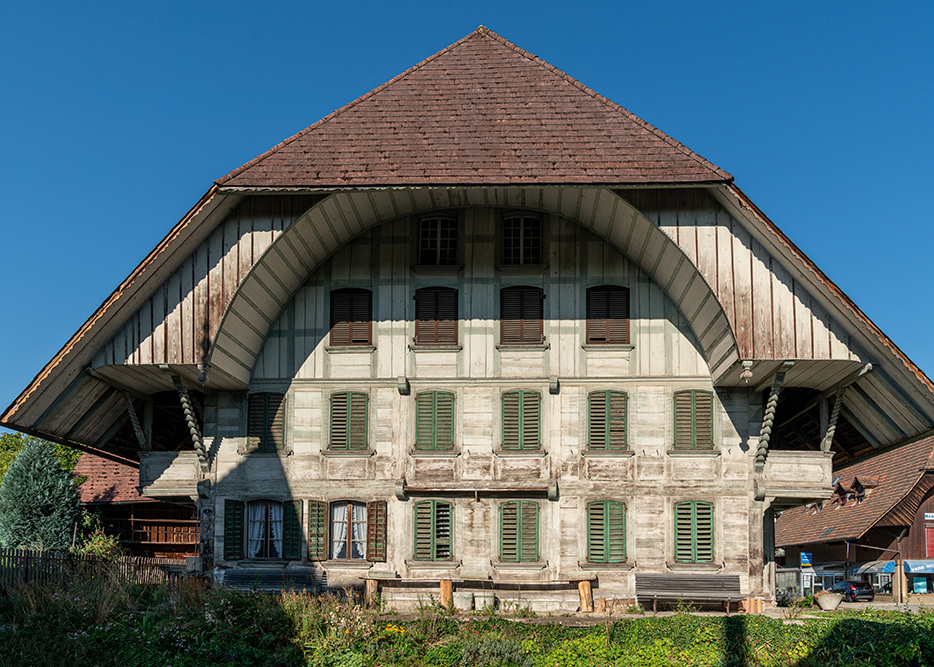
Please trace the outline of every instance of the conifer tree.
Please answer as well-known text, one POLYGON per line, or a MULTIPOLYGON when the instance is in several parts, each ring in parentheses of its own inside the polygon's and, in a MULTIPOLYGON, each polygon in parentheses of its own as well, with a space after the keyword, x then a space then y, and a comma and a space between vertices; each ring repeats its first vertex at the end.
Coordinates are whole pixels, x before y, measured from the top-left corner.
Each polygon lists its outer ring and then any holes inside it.
POLYGON ((0 546, 7 548, 17 548, 22 547, 61 551, 67 550, 71 545, 75 522, 79 520, 80 510, 76 490, 72 480, 59 463, 51 447, 39 441, 28 441, 10 465, 0 484, 0 546))

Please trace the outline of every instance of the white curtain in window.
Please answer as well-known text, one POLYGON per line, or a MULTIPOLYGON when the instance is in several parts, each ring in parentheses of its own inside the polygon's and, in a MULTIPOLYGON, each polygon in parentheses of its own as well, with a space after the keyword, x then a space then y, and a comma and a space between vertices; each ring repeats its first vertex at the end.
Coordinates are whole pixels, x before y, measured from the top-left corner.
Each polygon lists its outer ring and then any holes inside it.
POLYGON ((270 517, 272 545, 273 549, 276 553, 270 553, 269 556, 279 558, 283 557, 283 504, 275 502, 270 504, 270 517))
POLYGON ((248 558, 256 558, 260 553, 265 532, 265 514, 266 504, 262 502, 257 502, 249 504, 249 525, 248 558))
POLYGON ((331 559, 347 558, 346 548, 347 530, 347 503, 332 503, 331 508, 331 532, 332 540, 331 559))
POLYGON ((367 522, 366 505, 362 503, 353 503, 353 510, 352 534, 353 550, 352 558, 361 559, 366 558, 366 530, 367 522))

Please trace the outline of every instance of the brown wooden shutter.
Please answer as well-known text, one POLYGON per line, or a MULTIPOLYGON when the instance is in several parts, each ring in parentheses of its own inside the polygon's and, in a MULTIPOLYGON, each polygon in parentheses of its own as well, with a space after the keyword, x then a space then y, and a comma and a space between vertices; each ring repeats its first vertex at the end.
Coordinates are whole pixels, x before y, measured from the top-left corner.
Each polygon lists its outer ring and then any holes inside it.
POLYGON ((417 290, 415 295, 416 309, 415 344, 420 345, 457 345, 457 290, 443 287, 431 287, 417 290))
POLYGON ((371 337, 372 309, 372 294, 369 290, 359 289, 342 289, 331 292, 331 322, 330 345, 370 345, 371 337))
POLYGON ((543 292, 540 288, 524 286, 505 288, 501 290, 501 343, 505 345, 538 344, 543 343, 543 292))
POLYGON ((283 509, 284 522, 283 527, 283 555, 285 560, 301 560, 302 530, 302 500, 294 500, 296 501, 285 502, 283 509))
POLYGON ((675 425, 675 437, 674 442, 675 448, 682 449, 693 449, 693 403, 691 391, 680 391, 675 393, 674 397, 675 425))
POLYGON ((366 560, 373 562, 386 560, 387 524, 387 501, 372 501, 367 504, 367 547, 366 560))
POLYGON ((308 556, 309 560, 327 560, 327 503, 320 501, 311 500, 308 504, 308 556))
POLYGON ((587 342, 593 344, 626 344, 630 343, 629 334, 629 292, 628 288, 617 286, 606 285, 587 289, 587 342))
POLYGON ((243 501, 225 500, 224 537, 224 560, 238 560, 243 559, 244 526, 245 514, 243 501))

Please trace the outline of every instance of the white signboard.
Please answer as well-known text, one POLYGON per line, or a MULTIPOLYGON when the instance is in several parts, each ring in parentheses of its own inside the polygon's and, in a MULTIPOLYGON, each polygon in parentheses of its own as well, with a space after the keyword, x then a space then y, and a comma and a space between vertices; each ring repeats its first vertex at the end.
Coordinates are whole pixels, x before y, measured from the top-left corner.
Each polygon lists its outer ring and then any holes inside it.
POLYGON ((934 513, 925 513, 924 518, 927 521, 934 521, 934 513))

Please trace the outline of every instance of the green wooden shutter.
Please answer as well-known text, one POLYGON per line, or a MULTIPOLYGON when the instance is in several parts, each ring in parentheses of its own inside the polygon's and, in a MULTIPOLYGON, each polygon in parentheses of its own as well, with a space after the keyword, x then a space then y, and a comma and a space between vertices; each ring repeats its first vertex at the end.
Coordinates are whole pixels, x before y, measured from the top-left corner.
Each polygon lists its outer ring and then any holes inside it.
POLYGON ((434 541, 435 545, 434 554, 434 560, 448 560, 452 558, 453 551, 452 546, 453 539, 452 535, 453 509, 450 503, 443 501, 434 501, 434 541))
POLYGON ((694 502, 694 514, 695 558, 696 562, 711 562, 713 559, 713 507, 711 503, 703 502, 694 502))
POLYGON ((606 504, 606 520, 605 524, 607 551, 607 563, 618 563, 626 561, 626 511, 624 503, 609 500, 606 504))
POLYGON ((243 552, 245 507, 244 502, 227 499, 225 503, 225 513, 224 528, 225 532, 224 545, 224 560, 239 560, 244 558, 243 552))
POLYGON ((265 429, 265 415, 266 405, 265 394, 261 393, 254 393, 249 395, 248 400, 247 443, 247 450, 254 451, 260 448, 264 439, 265 429))
POLYGON ((607 392, 601 391, 589 393, 589 436, 588 441, 589 449, 594 450, 602 450, 606 449, 607 429, 607 408, 606 404, 607 392))
POLYGON ((373 562, 386 560, 387 524, 387 501, 372 501, 367 504, 367 545, 366 560, 373 562))
POLYGON ((324 502, 311 500, 308 504, 308 556, 309 560, 327 560, 327 504, 324 502))
POLYGON ((627 406, 627 396, 624 392, 612 391, 599 391, 589 393, 589 448, 593 450, 626 450, 627 406))
POLYGON ((694 562, 693 517, 693 502, 681 502, 675 504, 675 560, 678 562, 694 562))
POLYGON ((267 406, 266 411, 266 423, 265 436, 262 448, 269 451, 276 451, 284 449, 285 401, 284 395, 276 393, 270 393, 266 395, 267 406))
POLYGON ((675 413, 675 447, 681 449, 711 448, 713 444, 713 397, 711 392, 704 391, 686 390, 675 393, 674 409, 675 413))
POLYGON ((521 393, 517 391, 512 391, 503 393, 503 420, 502 429, 503 433, 502 442, 502 449, 507 450, 516 450, 520 449, 521 442, 520 435, 521 430, 520 423, 520 417, 521 393))
POLYGON ((704 391, 694 391, 695 442, 694 445, 697 448, 711 448, 713 445, 713 402, 711 393, 704 391))
POLYGON ((331 433, 330 448, 337 450, 366 450, 368 438, 367 407, 367 395, 359 392, 342 392, 331 395, 331 433))
POLYGON ((500 560, 506 562, 518 562, 519 546, 518 538, 519 524, 519 503, 516 501, 510 501, 505 503, 501 506, 500 525, 500 560))
POLYGON ((607 554, 605 534, 606 532, 605 527, 606 519, 604 502, 593 502, 588 505, 587 520, 587 553, 589 562, 597 562, 601 563, 606 562, 607 554))
POLYGON ((302 530, 302 500, 295 500, 284 503, 283 512, 284 519, 283 530, 283 555, 285 560, 301 560, 302 530))
POLYGON ((521 508, 519 534, 519 561, 524 562, 537 562, 539 558, 539 521, 538 517, 539 507, 536 501, 520 501, 521 508))
POLYGON ((433 503, 429 500, 415 502, 415 559, 427 561, 432 560, 434 551, 432 525, 433 503))
POLYGON ((449 392, 422 392, 416 396, 416 449, 425 450, 437 449, 448 450, 454 447, 454 395, 449 392))
POLYGON ((675 504, 675 559, 679 562, 709 562, 713 560, 713 506, 710 502, 694 501, 688 501, 675 504))

